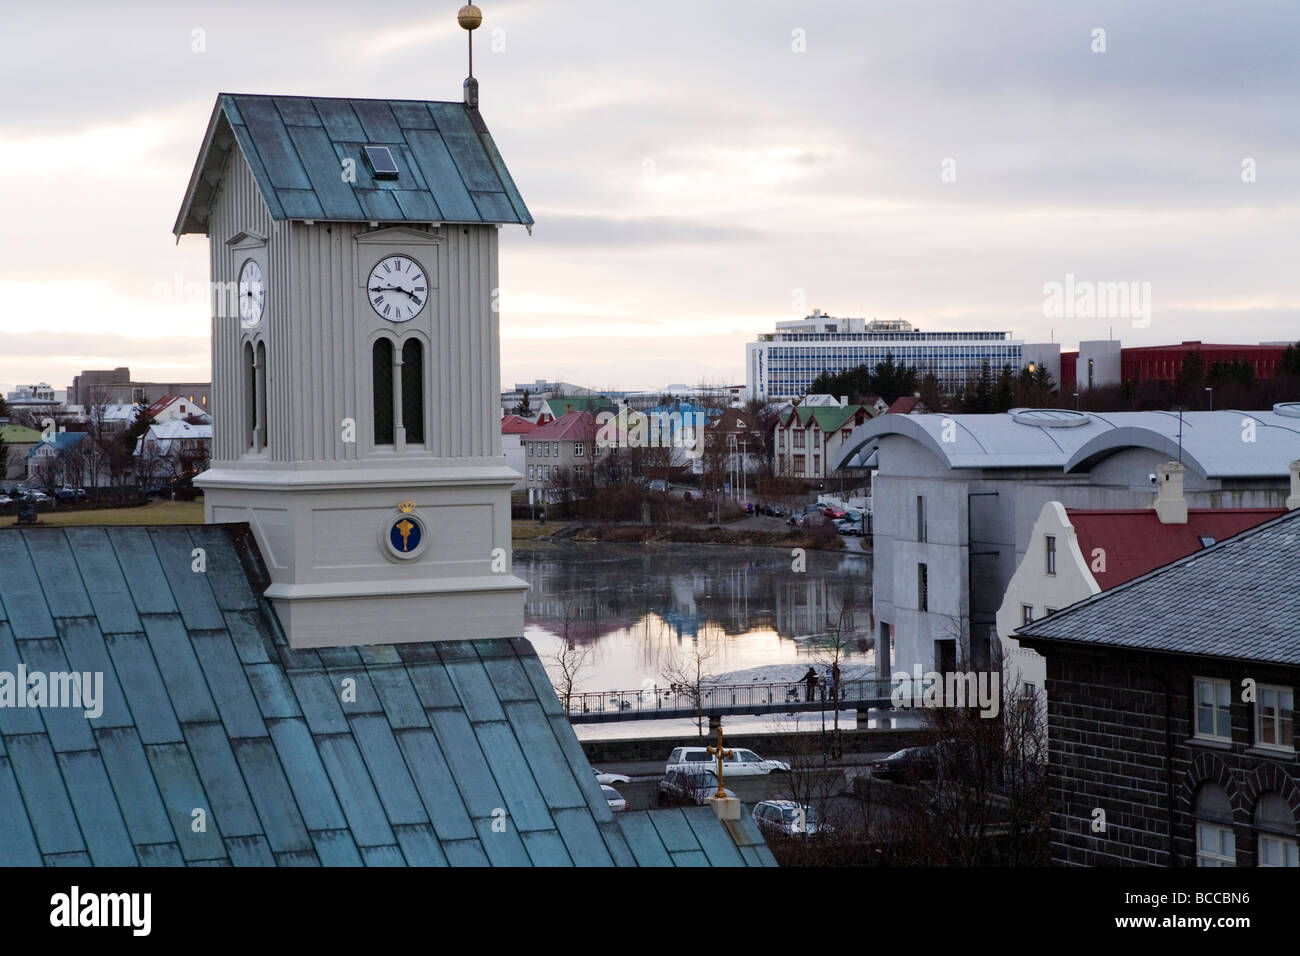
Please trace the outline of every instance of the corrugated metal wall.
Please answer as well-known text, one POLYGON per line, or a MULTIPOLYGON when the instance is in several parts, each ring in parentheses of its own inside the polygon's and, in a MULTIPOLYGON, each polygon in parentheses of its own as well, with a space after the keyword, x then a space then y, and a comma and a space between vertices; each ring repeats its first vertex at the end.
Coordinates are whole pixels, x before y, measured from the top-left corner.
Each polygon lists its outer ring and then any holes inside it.
MULTIPOLYGON (((365 223, 274 223, 246 163, 236 147, 227 166, 209 225, 213 283, 237 282, 239 269, 250 252, 229 247, 226 240, 242 231, 270 236, 262 258, 268 293, 263 323, 251 331, 242 329, 238 315, 222 317, 213 299, 214 462, 236 460, 248 451, 244 426, 247 388, 242 383, 242 343, 265 341, 268 350, 267 395, 268 459, 273 462, 357 461, 374 456, 370 350, 375 334, 390 334, 399 344, 413 334, 425 340, 426 447, 409 449, 408 457, 498 458, 502 453, 496 409, 499 390, 499 322, 492 305, 498 278, 498 238, 495 226, 447 226, 426 231, 440 240, 437 245, 418 243, 357 243, 356 237, 373 232, 365 223), (396 253, 418 260, 438 287, 419 316, 407 323, 391 324, 374 314, 365 296, 364 282, 376 261, 396 253), (343 421, 350 417, 356 421, 356 442, 343 442, 343 421)), ((391 461, 391 451, 378 456, 391 461)))
MULTIPOLYGON (((271 369, 268 373, 268 398, 272 393, 272 382, 283 373, 276 368, 282 350, 276 347, 288 304, 287 288, 274 277, 284 274, 288 240, 283 230, 274 223, 238 147, 233 148, 225 170, 209 223, 211 280, 213 284, 212 307, 212 338, 214 462, 237 459, 247 450, 243 426, 247 391, 242 378, 242 343, 247 340, 266 341, 271 369), (237 311, 229 316, 229 303, 223 300, 224 285, 238 282, 238 272, 250 252, 229 247, 226 241, 243 230, 270 237, 262 259, 268 293, 263 322, 252 331, 243 330, 237 311)), ((283 422, 270 421, 272 448, 287 434, 283 422)))

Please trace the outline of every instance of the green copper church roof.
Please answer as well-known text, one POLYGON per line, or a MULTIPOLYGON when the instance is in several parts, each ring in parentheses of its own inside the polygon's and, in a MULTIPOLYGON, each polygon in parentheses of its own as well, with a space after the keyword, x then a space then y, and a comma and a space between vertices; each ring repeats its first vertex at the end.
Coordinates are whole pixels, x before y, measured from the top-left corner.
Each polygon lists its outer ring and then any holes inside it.
POLYGON ((772 865, 774 860, 749 816, 724 826, 708 808, 613 814, 533 648, 524 638, 290 650, 264 597, 268 575, 247 525, 0 530, 0 865, 772 865), (93 709, 16 705, 17 678, 39 673, 101 673, 102 689, 93 709), (197 571, 195 549, 203 549, 204 567, 197 571))
POLYGON ((513 223, 531 225, 533 221, 477 109, 455 102, 440 102, 225 94, 219 94, 173 233, 207 233, 207 222, 229 151, 237 146, 251 170, 273 219, 402 223, 513 223), (396 178, 377 177, 363 150, 367 147, 387 147, 397 167, 396 178))

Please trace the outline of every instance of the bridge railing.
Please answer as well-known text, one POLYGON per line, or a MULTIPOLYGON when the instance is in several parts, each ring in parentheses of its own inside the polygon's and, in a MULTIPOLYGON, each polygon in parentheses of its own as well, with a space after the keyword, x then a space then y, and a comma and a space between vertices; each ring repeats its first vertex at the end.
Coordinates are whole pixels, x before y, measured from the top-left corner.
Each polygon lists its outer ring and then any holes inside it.
MULTIPOLYGON (((620 713, 628 716, 654 713, 669 717, 694 715, 697 711, 708 715, 712 709, 729 709, 753 707, 768 711, 783 705, 807 710, 809 704, 850 710, 862 703, 873 703, 890 696, 894 685, 888 680, 851 680, 832 685, 820 679, 811 689, 804 681, 726 684, 705 684, 700 687, 698 705, 695 686, 651 684, 637 690, 576 693, 568 697, 567 715, 620 713)), ((560 695, 562 707, 566 700, 560 695)))

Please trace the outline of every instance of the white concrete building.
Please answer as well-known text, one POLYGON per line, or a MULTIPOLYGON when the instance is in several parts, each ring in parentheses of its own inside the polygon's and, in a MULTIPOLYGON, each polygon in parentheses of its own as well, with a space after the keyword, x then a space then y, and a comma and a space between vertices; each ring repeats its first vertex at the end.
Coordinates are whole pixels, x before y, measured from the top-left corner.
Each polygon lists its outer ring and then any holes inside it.
POLYGON ((931 372, 937 376, 941 389, 958 392, 970 377, 976 376, 986 360, 995 371, 1007 363, 1018 370, 1022 365, 1022 343, 1006 331, 973 331, 923 332, 904 320, 872 320, 833 317, 816 310, 804 319, 777 322, 774 332, 760 334, 755 342, 746 343, 746 396, 771 401, 796 399, 807 393, 814 379, 824 371, 837 372, 866 365, 872 368, 891 354, 896 365, 915 366, 922 375, 931 372))
MULTIPOLYGON (((1289 489, 1290 462, 1300 457, 1300 403, 1289 403, 1265 412, 1201 412, 1179 415, 1165 412, 1095 413, 1022 409, 995 415, 883 415, 857 427, 831 466, 878 467, 872 486, 874 521, 873 603, 882 648, 893 642, 892 660, 904 670, 919 662, 925 668, 951 669, 960 658, 984 665, 997 630, 996 615, 1046 503, 1057 500, 1068 509, 1150 509, 1156 497, 1154 477, 1160 465, 1180 457, 1186 469, 1185 495, 1192 508, 1284 508, 1289 489)), ((880 654, 877 665, 886 670, 891 655, 880 654)))

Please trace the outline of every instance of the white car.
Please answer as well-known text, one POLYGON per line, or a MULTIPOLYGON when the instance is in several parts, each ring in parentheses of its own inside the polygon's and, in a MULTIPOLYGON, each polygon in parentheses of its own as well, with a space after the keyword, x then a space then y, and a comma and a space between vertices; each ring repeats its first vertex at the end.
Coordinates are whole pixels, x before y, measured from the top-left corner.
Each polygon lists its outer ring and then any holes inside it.
POLYGON ((628 809, 627 802, 623 796, 611 786, 602 785, 601 789, 606 798, 611 811, 618 812, 626 811, 628 809))
POLYGON ((631 783, 631 778, 625 775, 603 772, 595 768, 592 768, 597 782, 602 785, 624 784, 631 783))
MULTIPOLYGON (((753 776, 790 771, 789 763, 762 758, 751 750, 740 748, 729 748, 731 757, 724 757, 722 766, 724 778, 740 776, 753 776)), ((693 770, 716 769, 716 758, 708 753, 706 747, 678 747, 672 751, 666 766, 666 773, 676 770, 693 770)))
POLYGON ((790 800, 770 800, 757 803, 751 814, 761 830, 771 829, 790 835, 817 833, 828 829, 823 825, 814 809, 790 800))
POLYGON ((0 493, 0 506, 8 505, 12 503, 12 499, 6 494, 0 493))

